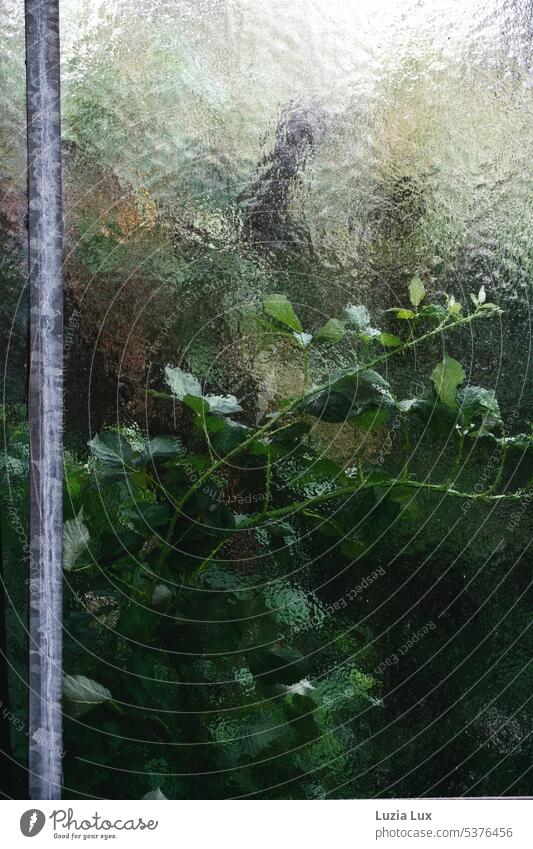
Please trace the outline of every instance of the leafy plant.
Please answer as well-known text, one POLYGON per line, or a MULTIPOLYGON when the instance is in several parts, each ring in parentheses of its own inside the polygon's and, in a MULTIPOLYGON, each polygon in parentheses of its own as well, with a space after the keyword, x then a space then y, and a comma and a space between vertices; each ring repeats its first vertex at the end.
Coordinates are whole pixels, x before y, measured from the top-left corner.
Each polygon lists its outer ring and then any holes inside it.
POLYGON ((76 705, 67 735, 74 747, 79 711, 101 725, 110 745, 98 753, 101 764, 115 757, 116 747, 131 755, 133 740, 159 743, 164 754, 158 769, 147 769, 152 785, 137 775, 132 796, 180 795, 180 780, 170 778, 177 748, 181 772, 205 773, 210 795, 276 795, 276 785, 285 785, 284 795, 325 795, 352 771, 349 752, 358 748, 368 712, 382 710, 368 631, 329 617, 327 604, 306 587, 306 577, 340 558, 350 565, 364 564, 398 517, 416 528, 436 497, 488 505, 524 499, 532 484, 511 491, 501 485, 509 438, 531 450, 531 437, 507 435, 493 391, 468 385, 463 367, 447 353, 429 376, 426 394, 400 400, 383 370, 392 358, 403 358, 429 340, 499 313, 480 291, 472 312, 462 313, 455 301, 421 306, 427 292, 417 276, 408 287, 411 307, 393 309, 394 333, 374 327, 366 306, 348 306, 343 320, 332 318, 316 334, 306 333, 291 303, 282 295, 269 295, 263 303, 264 321, 306 355, 304 391, 279 402, 258 425, 234 395, 209 395, 195 376, 170 364, 164 371, 169 392, 153 391, 161 403, 181 404, 190 411, 193 432, 187 444, 173 436, 146 437, 120 429, 105 431, 91 439, 89 464, 72 464, 66 477, 71 499, 66 527, 65 571, 84 604, 69 615, 68 638, 85 646, 80 669, 70 669, 66 681, 66 700, 76 705), (410 436, 423 423, 456 445, 456 464, 439 477, 414 471, 410 436), (483 488, 462 486, 460 461, 467 436, 501 447, 501 464, 483 488), (354 445, 346 460, 324 456, 314 442, 314 432, 322 422, 350 429, 354 445), (346 345, 354 362, 347 367, 314 376, 312 352, 326 345, 346 345), (369 453, 357 436, 381 431, 385 447, 389 421, 402 436, 401 444, 369 453), (337 666, 333 648, 341 642, 349 660, 337 666), (90 660, 102 655, 121 659, 118 665, 90 660))

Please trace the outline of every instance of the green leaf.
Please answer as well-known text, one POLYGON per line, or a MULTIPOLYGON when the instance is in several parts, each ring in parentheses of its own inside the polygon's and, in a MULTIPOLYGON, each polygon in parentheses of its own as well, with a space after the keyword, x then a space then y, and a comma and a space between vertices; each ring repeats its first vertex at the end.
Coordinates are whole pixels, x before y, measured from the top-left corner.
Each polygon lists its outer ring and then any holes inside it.
POLYGON ((152 593, 151 602, 152 606, 156 608, 164 608, 175 598, 175 594, 168 584, 158 583, 154 588, 152 593))
POLYGON ((344 421, 350 416, 358 415, 370 406, 392 406, 394 401, 389 384, 380 374, 371 369, 362 369, 358 367, 352 367, 338 371, 332 375, 328 388, 304 399, 297 409, 330 422, 337 422, 344 421))
POLYGON ((146 394, 152 397, 169 401, 175 402, 176 399, 174 395, 167 393, 161 392, 157 390, 152 389, 148 389, 146 394))
POLYGON ((489 432, 491 428, 502 425, 502 421, 499 406, 494 391, 474 386, 468 386, 458 394, 461 416, 461 424, 465 427, 469 428, 475 423, 478 427, 475 435, 483 435, 489 432))
POLYGON ((203 393, 200 383, 192 374, 188 373, 177 367, 172 367, 168 364, 165 368, 165 379, 173 394, 178 400, 183 400, 187 394, 195 397, 202 397, 203 393))
POLYGON ((478 309, 487 317, 498 315, 502 315, 503 311, 500 307, 493 303, 487 303, 479 304, 478 309))
POLYGON ((419 311, 418 315, 424 317, 431 318, 439 322, 443 322, 447 317, 448 314, 446 309, 442 306, 437 304, 430 304, 422 307, 419 311))
POLYGON ((200 396, 192 395, 187 393, 181 400, 187 406, 200 416, 206 416, 209 412, 209 404, 206 398, 200 396))
POLYGON ((360 367, 351 367, 337 372, 333 374, 328 389, 335 392, 341 392, 348 395, 352 395, 355 393, 359 400, 363 395, 368 399, 377 395, 382 395, 391 398, 391 389, 390 385, 379 373, 372 369, 360 369, 360 367))
POLYGON ((356 426, 365 430, 370 431, 379 428, 386 422, 390 415, 390 411, 377 408, 366 410, 363 412, 350 418, 350 422, 356 426))
POLYGON ((447 438, 456 426, 457 422, 457 414, 454 409, 434 398, 424 398, 420 399, 413 399, 403 400, 399 402, 398 406, 403 413, 410 414, 414 414, 425 422, 434 434, 442 438, 443 437, 447 438))
POLYGON ((227 426, 228 419, 222 416, 211 415, 205 411, 200 410, 200 413, 196 418, 193 423, 195 427, 202 430, 206 430, 210 433, 218 433, 227 429, 228 425, 227 426))
POLYGON ((435 387, 436 392, 443 403, 452 408, 457 408, 456 397, 457 388, 464 380, 466 375, 460 363, 445 353, 443 360, 436 366, 431 375, 431 379, 435 387))
POLYGON ((403 520, 417 520, 421 514, 421 508, 416 497, 416 493, 412 488, 406 487, 398 486, 391 489, 387 496, 390 501, 401 506, 400 518, 403 520))
POLYGON ((65 521, 63 525, 63 567, 65 571, 69 571, 74 565, 76 561, 83 551, 87 548, 90 537, 88 528, 83 522, 83 507, 74 519, 65 521))
MULTIPOLYGON (((215 430, 208 424, 208 429, 212 434, 212 442, 213 446, 218 452, 225 453, 245 441, 250 435, 250 428, 227 418, 222 419, 218 417, 217 422, 224 422, 225 426, 219 430, 215 430)), ((215 417, 208 417, 212 419, 215 417)))
POLYGON ((447 308, 448 315, 453 316, 458 316, 462 309, 462 305, 458 302, 456 302, 455 298, 452 294, 451 296, 447 296, 446 308, 447 308))
POLYGON ((160 788, 156 789, 145 794, 142 798, 144 800, 167 800, 167 798, 162 792, 160 788))
POLYGON ((411 399, 404 399, 398 402, 398 406, 401 412, 407 413, 417 409, 421 404, 427 403, 417 398, 413 398, 411 399))
POLYGON ((291 481, 291 486, 298 486, 306 485, 313 482, 322 482, 327 484, 334 480, 337 486, 348 482, 348 479, 341 468, 333 460, 325 459, 314 459, 309 462, 298 473, 294 475, 291 481))
POLYGON ((335 343, 341 340, 345 334, 345 330, 344 323, 336 319, 331 319, 314 335, 314 341, 320 342, 335 343))
POLYGON ((78 675, 65 675, 63 681, 63 696, 67 703, 71 713, 75 716, 81 716, 93 708, 112 699, 112 694, 107 688, 95 681, 84 676, 78 675))
POLYGON ((292 448, 301 444, 303 437, 308 434, 311 428, 311 422, 297 419, 293 422, 289 423, 269 438, 269 444, 275 447, 285 445, 292 448))
POLYGON ((209 406, 209 412, 217 416, 223 416, 230 415, 233 413, 242 412, 242 408, 234 395, 219 396, 213 395, 204 396, 209 406))
POLYGON ((371 319, 367 308, 363 305, 350 305, 345 308, 345 311, 348 321, 356 326, 361 331, 365 330, 370 324, 371 319))
POLYGON ((141 462, 148 462, 155 459, 164 460, 178 455, 183 449, 182 443, 177 438, 169 436, 156 436, 148 442, 143 450, 141 457, 141 462))
POLYGON ((285 326, 298 333, 303 333, 303 328, 291 305, 286 296, 279 294, 271 294, 264 299, 263 304, 266 313, 285 326))
POLYGON ((403 344, 402 340, 398 337, 390 333, 382 332, 377 338, 384 346, 389 347, 399 347, 403 344))
POLYGON ((101 434, 97 434, 88 444, 92 454, 106 466, 115 468, 122 468, 124 464, 129 464, 133 456, 133 451, 128 441, 120 433, 113 431, 107 431, 101 434))
POLYGON ((352 560, 357 559, 366 552, 367 546, 364 542, 356 539, 344 539, 340 546, 340 553, 345 557, 352 560))
POLYGON ((402 309, 397 309, 395 313, 397 318, 403 320, 413 320, 416 316, 412 310, 401 308, 402 309))
POLYGON ((417 307, 425 297, 426 291, 424 285, 422 281, 417 274, 411 281, 409 285, 409 295, 411 304, 415 307, 417 307))
POLYGON ((136 531, 146 535, 147 531, 151 531, 156 528, 164 526, 167 522, 169 517, 169 510, 166 504, 153 501, 141 501, 136 504, 126 511, 125 515, 130 519, 136 531))
POLYGON ((529 451, 533 450, 533 434, 522 433, 511 437, 505 437, 499 440, 500 444, 514 448, 520 451, 529 451))
POLYGON ((350 414, 355 412, 353 402, 344 393, 333 391, 326 390, 316 394, 309 398, 304 399, 301 404, 297 407, 298 412, 304 412, 328 422, 341 422, 346 420, 350 414))

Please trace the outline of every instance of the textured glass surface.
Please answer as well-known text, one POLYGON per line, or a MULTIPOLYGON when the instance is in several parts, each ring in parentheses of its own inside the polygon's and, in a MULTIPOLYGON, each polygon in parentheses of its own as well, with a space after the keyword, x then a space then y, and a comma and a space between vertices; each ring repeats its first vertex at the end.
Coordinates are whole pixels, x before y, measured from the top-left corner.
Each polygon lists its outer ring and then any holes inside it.
POLYGON ((2 93, 0 115, 0 150, 1 162, 0 179, 2 256, 1 267, 3 281, 2 304, 2 331, 3 403, 25 402, 25 335, 26 321, 23 291, 25 270, 24 265, 25 236, 24 221, 26 206, 26 119, 23 9, 17 2, 3 2, 0 8, 0 20, 3 58, 0 74, 2 93))
MULTIPOLYGON (((348 304, 366 304, 373 317, 404 303, 407 284, 419 272, 434 300, 450 294, 464 306, 482 286, 504 314, 451 336, 445 350, 461 362, 469 382, 497 391, 502 411, 523 431, 531 414, 529 282, 531 271, 531 7, 527 2, 407 0, 214 0, 62 2, 65 231, 67 463, 74 469, 87 461, 86 442, 104 428, 124 427, 131 443, 159 433, 189 439, 190 423, 182 404, 166 405, 151 393, 166 392, 165 365, 190 371, 216 396, 236 394, 250 422, 261 421, 277 400, 298 392, 305 377, 301 359, 283 344, 260 347, 256 311, 267 293, 287 294, 306 329, 313 333, 348 304)), ((151 558, 149 547, 134 555, 125 534, 135 532, 135 494, 116 491, 103 511, 108 535, 88 545, 101 573, 97 592, 81 573, 67 577, 65 672, 98 681, 113 694, 113 704, 66 720, 65 795, 135 797, 159 790, 170 798, 254 797, 447 796, 527 793, 530 761, 525 594, 529 582, 523 552, 531 531, 526 512, 509 533, 510 514, 437 502, 417 529, 395 520, 380 545, 356 564, 323 557, 289 525, 281 527, 278 551, 257 534, 209 565, 195 591, 220 600, 205 615, 220 624, 168 630, 164 652, 124 609, 142 586, 134 564, 151 558), (284 643, 288 630, 297 634, 299 676, 293 681, 284 643), (119 579, 108 577, 107 558, 122 549, 124 571, 119 579), (259 578, 246 546, 261 554, 259 578), (236 622, 249 622, 236 649, 236 622)), ((407 398, 428 379, 445 343, 438 337, 417 356, 389 368, 407 398)), ((312 436, 326 461, 352 456, 355 447, 334 423, 322 422, 312 436)), ((434 441, 420 449, 420 466, 446 472, 455 462, 449 443, 434 441)), ((260 496, 237 472, 232 496, 246 514, 246 498, 260 496)), ((364 456, 377 457, 388 433, 377 430, 365 437, 364 456)), ((491 448, 484 446, 467 483, 474 488, 490 460, 491 448)), ((190 591, 184 588, 172 613, 185 618, 190 591)), ((81 515, 74 485, 68 519, 81 515)), ((276 475, 291 475, 288 463, 276 475)))
MULTIPOLYGON (((515 403, 525 374, 527 348, 517 326, 526 326, 527 224, 530 218, 529 165, 531 156, 530 13, 527 3, 333 2, 65 3, 63 6, 64 116, 69 221, 78 237, 78 251, 88 251, 86 307, 98 298, 104 272, 114 281, 104 294, 112 307, 104 322, 101 302, 90 310, 102 333, 94 351, 98 359, 122 360, 121 399, 139 381, 158 333, 155 327, 186 291, 213 280, 215 292, 182 307, 178 321, 199 331, 207 314, 229 311, 271 286, 273 277, 307 308, 328 313, 363 291, 373 300, 390 304, 414 268, 443 263, 446 277, 437 284, 458 294, 478 283, 510 302, 502 327, 503 351, 492 348, 492 361, 474 364, 488 374, 510 403, 515 403), (190 277, 187 251, 195 253, 196 277, 190 277), (120 299, 125 299, 137 322, 132 328, 120 299)), ((229 340, 215 341, 211 326, 207 340, 189 333, 188 350, 204 371, 213 354, 229 340)), ((109 408, 97 399, 94 416, 109 418, 109 408)), ((68 284, 80 288, 79 273, 68 284)), ((238 323, 238 312, 225 320, 238 323)))

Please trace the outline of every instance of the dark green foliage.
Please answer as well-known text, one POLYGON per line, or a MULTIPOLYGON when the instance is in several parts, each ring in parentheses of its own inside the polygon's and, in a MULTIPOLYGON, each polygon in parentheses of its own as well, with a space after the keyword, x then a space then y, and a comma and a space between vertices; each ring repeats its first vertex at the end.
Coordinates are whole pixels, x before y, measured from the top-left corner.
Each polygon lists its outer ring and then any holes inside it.
MULTIPOLYGON (((442 513, 469 505, 481 512, 524 502, 531 483, 507 489, 505 462, 510 446, 493 392, 461 384, 460 366, 445 358, 430 380, 425 397, 400 400, 379 369, 389 358, 401 356, 433 335, 489 315, 496 309, 484 304, 462 318, 450 303, 433 326, 385 348, 379 332, 363 341, 353 315, 345 334, 328 334, 327 344, 356 343, 355 364, 307 386, 302 395, 280 402, 261 425, 252 425, 235 397, 208 395, 193 375, 169 367, 166 371, 171 394, 155 393, 161 403, 185 404, 193 417, 192 439, 186 445, 172 436, 145 438, 135 431, 108 430, 91 439, 89 464, 70 463, 67 468, 68 528, 66 639, 66 781, 71 791, 107 796, 138 797, 160 788, 167 797, 212 798, 235 796, 302 798, 386 793, 410 795, 410 785, 396 784, 394 764, 378 765, 397 747, 395 732, 389 728, 387 688, 395 686, 399 646, 408 645, 413 632, 427 640, 424 650, 438 652, 433 620, 420 621, 428 605, 421 600, 414 613, 404 586, 402 553, 408 540, 415 553, 418 529, 434 521, 436 505, 442 513), (347 460, 324 457, 312 441, 318 420, 338 422, 361 434, 377 429, 382 449, 369 456, 355 447, 347 460), (420 423, 426 441, 437 437, 439 450, 451 440, 456 452, 456 465, 422 470, 418 459, 420 423), (471 473, 487 440, 499 447, 499 460, 480 489, 471 473), (465 437, 473 437, 465 465, 465 437)), ((306 335, 288 300, 270 296, 265 302, 265 315, 291 332, 294 346, 307 350, 324 343, 324 334, 306 335)), ((423 293, 411 285, 411 299, 417 311, 423 293)), ((430 789, 431 773, 425 770, 418 787, 430 789)))

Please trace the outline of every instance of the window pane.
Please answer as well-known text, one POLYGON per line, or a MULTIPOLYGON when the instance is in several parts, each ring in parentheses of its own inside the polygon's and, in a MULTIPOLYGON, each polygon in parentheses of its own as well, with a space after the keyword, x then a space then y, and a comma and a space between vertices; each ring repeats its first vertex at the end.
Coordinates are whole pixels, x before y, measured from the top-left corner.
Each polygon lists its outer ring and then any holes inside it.
POLYGON ((526 794, 528 755, 525 663, 527 504, 517 493, 531 477, 528 287, 531 155, 530 11, 524 2, 282 0, 62 3, 65 212, 67 525, 65 670, 68 678, 65 779, 69 794, 138 798, 157 791, 170 798, 281 798, 526 794))

